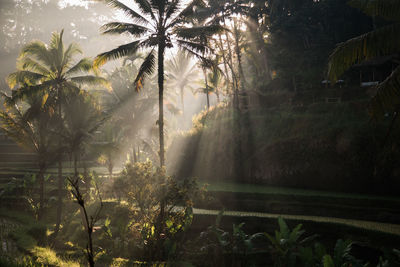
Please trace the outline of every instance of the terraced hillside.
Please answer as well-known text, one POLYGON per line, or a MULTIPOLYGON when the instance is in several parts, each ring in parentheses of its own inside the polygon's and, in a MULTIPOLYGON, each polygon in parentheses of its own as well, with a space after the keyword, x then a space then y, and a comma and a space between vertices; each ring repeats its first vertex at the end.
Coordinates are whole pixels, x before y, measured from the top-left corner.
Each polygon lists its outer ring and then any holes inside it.
POLYGON ((7 137, 4 132, 0 131, 0 169, 9 168, 35 168, 35 156, 33 153, 27 152, 20 147, 14 142, 7 137))
POLYGON ((21 178, 24 176, 25 170, 32 170, 36 168, 35 159, 35 154, 31 153, 25 151, 14 142, 6 137, 4 133, 0 131, 0 188, 2 188, 9 182, 12 177, 17 178, 21 178))

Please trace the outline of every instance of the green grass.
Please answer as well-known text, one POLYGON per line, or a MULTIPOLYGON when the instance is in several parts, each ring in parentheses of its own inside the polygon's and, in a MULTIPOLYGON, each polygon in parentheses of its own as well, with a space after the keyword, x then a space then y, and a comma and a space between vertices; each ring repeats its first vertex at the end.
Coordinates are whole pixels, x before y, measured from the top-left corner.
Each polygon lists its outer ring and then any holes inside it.
POLYGON ((66 260, 61 258, 57 255, 55 251, 50 248, 46 247, 39 247, 37 246, 30 250, 30 251, 35 257, 37 262, 46 265, 64 267, 79 267, 80 265, 79 263, 71 260, 66 260))
POLYGON ((256 184, 246 184, 230 182, 199 182, 202 184, 208 184, 208 191, 234 192, 237 193, 256 193, 270 195, 302 196, 306 196, 308 197, 312 196, 332 198, 364 199, 379 200, 400 201, 400 197, 388 196, 383 196, 363 194, 336 192, 313 190, 301 189, 285 187, 279 187, 262 185, 256 184))
MULTIPOLYGON (((308 221, 322 223, 335 224, 344 225, 356 228, 396 235, 400 237, 400 225, 394 224, 376 222, 359 220, 337 218, 331 217, 312 216, 298 215, 280 214, 276 214, 256 212, 234 211, 224 211, 223 216, 244 217, 253 217, 275 219, 282 216, 285 220, 308 221)), ((216 210, 198 209, 195 208, 193 211, 195 215, 218 215, 220 211, 216 210)))

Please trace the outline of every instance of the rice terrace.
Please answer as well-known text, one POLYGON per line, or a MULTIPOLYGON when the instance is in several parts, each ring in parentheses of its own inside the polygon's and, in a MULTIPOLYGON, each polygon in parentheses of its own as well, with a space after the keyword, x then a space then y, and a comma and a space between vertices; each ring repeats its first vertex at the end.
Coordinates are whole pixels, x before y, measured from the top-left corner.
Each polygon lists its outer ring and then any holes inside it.
POLYGON ((91 266, 265 267, 400 267, 400 76, 400 0, 0 0, 0 266, 18 267, 91 266))

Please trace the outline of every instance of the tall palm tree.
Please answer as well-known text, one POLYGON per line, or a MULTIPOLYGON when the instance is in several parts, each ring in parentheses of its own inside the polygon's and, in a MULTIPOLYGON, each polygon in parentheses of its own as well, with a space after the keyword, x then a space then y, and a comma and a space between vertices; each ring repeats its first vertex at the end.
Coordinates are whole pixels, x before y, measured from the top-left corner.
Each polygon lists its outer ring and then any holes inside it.
POLYGON ((164 125, 163 106, 164 84, 164 56, 166 48, 172 48, 175 43, 182 49, 196 56, 201 58, 207 48, 205 44, 199 40, 204 36, 209 37, 221 30, 218 25, 191 27, 186 27, 189 17, 193 16, 195 7, 204 4, 201 0, 195 0, 183 8, 181 0, 133 0, 141 12, 136 12, 131 8, 119 1, 115 0, 102 0, 112 7, 122 11, 132 20, 132 23, 118 22, 113 22, 103 25, 102 29, 104 34, 117 34, 128 33, 133 37, 133 41, 97 56, 95 63, 97 66, 103 64, 109 60, 131 55, 135 53, 140 49, 150 48, 150 51, 145 58, 135 79, 136 89, 140 90, 145 77, 154 72, 156 61, 156 49, 157 51, 158 85, 159 89, 159 118, 157 123, 159 127, 159 141, 160 149, 159 153, 160 161, 160 166, 165 166, 164 151, 164 125))
POLYGON ((178 89, 180 97, 183 116, 184 116, 184 89, 187 88, 191 89, 193 92, 193 88, 189 85, 195 81, 197 76, 198 76, 198 72, 196 68, 196 64, 192 61, 188 54, 182 51, 178 51, 175 57, 174 57, 166 63, 167 83, 167 87, 178 89))
MULTIPOLYGON (((378 57, 395 54, 400 52, 400 1, 386 0, 352 0, 349 4, 360 9, 367 14, 373 17, 380 17, 389 22, 384 26, 367 33, 351 39, 338 45, 329 58, 328 75, 331 80, 335 81, 348 69, 355 64, 378 57)), ((394 121, 400 110, 400 66, 398 66, 391 72, 393 73, 377 86, 377 92, 370 102, 369 109, 371 115, 376 118, 381 117, 387 112, 394 112, 394 121)))
POLYGON ((215 64, 212 66, 211 71, 208 75, 208 78, 210 91, 215 92, 217 99, 218 104, 220 101, 220 92, 224 85, 223 73, 221 69, 218 66, 218 59, 217 57, 215 64))
POLYGON ((102 141, 97 143, 92 146, 98 156, 98 162, 106 167, 109 173, 109 178, 112 179, 113 170, 116 163, 121 155, 121 152, 123 145, 124 138, 122 125, 116 121, 110 119, 102 128, 102 141))
MULTIPOLYGON (((70 92, 77 92, 81 89, 77 86, 87 84, 99 84, 108 85, 106 80, 95 75, 89 75, 88 72, 93 71, 93 62, 88 58, 83 58, 78 61, 74 58, 82 52, 76 43, 71 43, 66 49, 62 40, 63 34, 63 29, 60 33, 54 32, 51 37, 49 45, 39 41, 33 41, 24 46, 20 54, 17 64, 17 71, 9 75, 7 79, 10 88, 18 86, 17 90, 13 90, 12 100, 16 101, 40 93, 43 97, 43 101, 44 105, 48 105, 55 104, 55 108, 61 125, 63 119, 62 108, 62 99, 70 92)), ((62 201, 62 190, 64 183, 62 175, 62 162, 61 156, 58 165, 58 190, 59 194, 58 203, 56 229, 57 233, 61 221, 62 201)), ((60 146, 62 146, 62 141, 60 137, 60 146)))
MULTIPOLYGON (((135 158, 140 149, 137 147, 143 142, 143 132, 152 128, 155 125, 151 122, 156 116, 156 112, 155 108, 157 103, 157 93, 153 89, 156 85, 152 79, 145 83, 141 90, 141 94, 135 93, 134 81, 137 74, 138 70, 131 60, 131 62, 115 70, 109 77, 109 79, 112 85, 112 91, 106 95, 109 105, 116 110, 113 115, 114 125, 119 124, 121 127, 120 132, 122 132, 122 137, 119 139, 126 144, 132 154, 131 159, 136 162, 135 158)), ((157 155, 154 159, 157 160, 157 155)))
POLYGON ((0 127, 8 136, 25 149, 35 154, 38 169, 39 195, 39 203, 38 218, 41 219, 43 215, 44 203, 44 174, 49 165, 55 162, 58 152, 57 138, 55 134, 54 128, 57 118, 48 106, 42 105, 42 96, 34 96, 29 98, 21 105, 13 104, 11 98, 3 94, 3 98, 6 104, 6 110, 0 112, 0 127))
POLYGON ((74 175, 77 179, 78 173, 77 165, 81 155, 87 150, 88 142, 92 140, 94 132, 102 125, 108 116, 103 112, 101 112, 100 106, 94 96, 86 91, 81 90, 81 91, 66 95, 63 105, 64 117, 64 124, 60 134, 63 138, 67 151, 73 160, 74 175))

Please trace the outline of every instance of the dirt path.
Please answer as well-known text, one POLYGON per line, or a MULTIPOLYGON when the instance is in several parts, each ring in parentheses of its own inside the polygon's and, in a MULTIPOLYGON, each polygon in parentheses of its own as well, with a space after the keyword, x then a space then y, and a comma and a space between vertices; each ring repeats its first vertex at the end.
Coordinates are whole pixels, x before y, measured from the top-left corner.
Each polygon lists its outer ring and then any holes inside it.
MULTIPOLYGON (((318 222, 325 223, 334 223, 346 225, 364 229, 378 231, 391 234, 398 235, 400 236, 400 225, 396 224, 385 223, 369 221, 358 220, 337 218, 333 217, 323 217, 315 216, 299 215, 277 214, 257 212, 231 211, 224 211, 224 215, 228 216, 245 217, 251 217, 270 218, 274 219, 280 216, 285 219, 290 219, 308 221, 318 222)), ((219 211, 217 210, 210 210, 194 208, 193 210, 194 214, 218 215, 219 211)))

